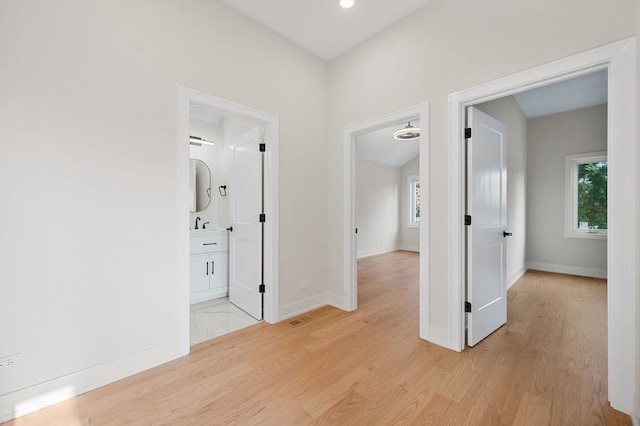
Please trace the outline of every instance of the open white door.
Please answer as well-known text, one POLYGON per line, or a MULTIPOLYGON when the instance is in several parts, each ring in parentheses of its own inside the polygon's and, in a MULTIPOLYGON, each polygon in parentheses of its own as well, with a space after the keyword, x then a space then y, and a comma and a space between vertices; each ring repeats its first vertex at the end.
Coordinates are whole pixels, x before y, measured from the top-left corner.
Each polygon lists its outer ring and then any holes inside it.
POLYGON ((505 323, 507 319, 506 278, 506 235, 507 217, 506 126, 478 109, 471 107, 467 111, 467 127, 471 129, 471 134, 467 134, 467 279, 468 345, 473 346, 505 323))
POLYGON ((231 157, 230 172, 230 218, 231 223, 229 269, 229 301, 257 319, 262 319, 262 295, 260 288, 262 277, 262 224, 259 217, 262 212, 263 196, 263 173, 262 154, 259 149, 260 141, 260 128, 257 127, 233 139, 230 144, 231 157))

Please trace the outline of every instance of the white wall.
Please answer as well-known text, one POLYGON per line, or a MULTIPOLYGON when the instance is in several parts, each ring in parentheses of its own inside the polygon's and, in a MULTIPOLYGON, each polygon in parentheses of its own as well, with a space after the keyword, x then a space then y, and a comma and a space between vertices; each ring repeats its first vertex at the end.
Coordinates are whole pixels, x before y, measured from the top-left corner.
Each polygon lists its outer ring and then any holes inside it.
POLYGON ((507 260, 506 264, 507 276, 507 287, 512 285, 526 272, 526 249, 527 235, 526 222, 527 218, 526 205, 527 145, 527 120, 514 97, 510 96, 478 105, 477 108, 507 125, 507 205, 508 215, 507 219, 508 229, 514 236, 507 238, 507 260))
POLYGON ((448 127, 448 97, 452 93, 626 37, 636 33, 636 19, 635 0, 623 0, 615 3, 590 0, 581 3, 544 0, 535 2, 522 0, 510 2, 491 0, 480 2, 468 0, 434 0, 425 7, 332 61, 330 67, 328 175, 329 194, 327 212, 329 219, 329 291, 336 295, 343 294, 343 191, 342 132, 346 126, 426 101, 430 101, 430 142, 428 188, 430 203, 429 259, 424 259, 422 266, 429 264, 429 335, 431 340, 446 345, 451 339, 449 303, 450 263, 449 213, 448 127), (405 58, 411 58, 410 66, 406 66, 405 58))
MULTIPOLYGON (((636 425, 640 425, 640 356, 636 356, 636 386, 634 398, 635 404, 635 408, 633 414, 636 425)), ((636 298, 635 302, 636 316, 636 347, 635 354, 640 354, 640 271, 636 279, 636 298)), ((640 36, 640 0, 636 0, 635 5, 636 27, 636 34, 640 36)), ((640 165, 640 151, 637 147, 640 143, 640 120, 635 120, 636 124, 636 133, 639 142, 636 145, 636 156, 635 163, 640 165)), ((636 84, 636 103, 640 102, 640 73, 637 73, 636 84)), ((640 223, 640 197, 635 197, 636 201, 635 205, 636 211, 636 223, 640 223)), ((636 43, 636 53, 637 69, 640 69, 640 43, 636 43)), ((636 238, 636 253, 640 253, 640 238, 636 238)), ((636 191, 640 186, 640 173, 637 174, 636 191)))
POLYGON ((221 198, 218 191, 219 181, 224 178, 220 173, 220 164, 221 160, 226 153, 224 140, 222 136, 222 130, 219 125, 195 119, 190 119, 190 134, 196 136, 215 142, 214 146, 203 144, 200 146, 190 145, 190 158, 202 160, 209 168, 211 175, 211 199, 209 204, 204 210, 190 213, 190 220, 189 225, 190 229, 195 227, 195 222, 197 216, 203 220, 199 224, 200 229, 205 221, 211 223, 206 226, 212 228, 218 225, 220 219, 218 212, 221 207, 221 198))
POLYGON ((357 240, 357 249, 358 257, 363 257, 393 251, 398 248, 400 222, 399 209, 401 186, 401 177, 399 168, 357 158, 356 169, 356 190, 355 211, 356 225, 358 229, 357 240))
MULTIPOLYGON (((419 237, 420 229, 418 228, 409 227, 409 194, 407 186, 407 179, 409 175, 419 175, 419 155, 417 157, 405 164, 400 170, 402 188, 400 192, 400 221, 399 248, 414 251, 419 251, 420 247, 419 237)), ((421 197, 428 197, 428 193, 424 188, 428 187, 421 182, 421 197)))
POLYGON ((528 207, 527 236, 527 260, 530 268, 569 273, 606 277, 607 261, 607 240, 600 240, 569 238, 564 237, 565 217, 565 155, 602 151, 607 151, 607 105, 591 107, 528 120, 528 148, 527 203, 528 207))
POLYGON ((312 306, 313 298, 327 294, 326 143, 328 64, 218 1, 155 2, 150 0, 109 2, 10 0, 0 2, 0 57, 4 58, 0 73, 0 191, 0 357, 20 353, 20 365, 0 378, 0 420, 27 411, 45 401, 51 402, 173 358, 177 355, 178 317, 178 265, 178 211, 188 206, 178 206, 178 84, 280 116, 280 246, 279 255, 281 307, 293 304, 300 309, 312 306), (312 287, 302 292, 298 283, 309 278, 312 287))

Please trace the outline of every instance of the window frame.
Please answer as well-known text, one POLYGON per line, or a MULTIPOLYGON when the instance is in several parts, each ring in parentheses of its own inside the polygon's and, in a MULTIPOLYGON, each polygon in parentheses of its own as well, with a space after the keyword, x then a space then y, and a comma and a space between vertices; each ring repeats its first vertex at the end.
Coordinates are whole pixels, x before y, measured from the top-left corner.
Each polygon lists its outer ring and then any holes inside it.
POLYGON ((607 151, 594 152, 570 155, 565 155, 565 238, 600 239, 607 239, 607 230, 582 230, 578 228, 578 166, 581 164, 603 162, 608 162, 607 151))
POLYGON ((408 201, 408 228, 420 228, 420 220, 416 220, 416 205, 415 184, 420 181, 420 174, 407 175, 408 201))

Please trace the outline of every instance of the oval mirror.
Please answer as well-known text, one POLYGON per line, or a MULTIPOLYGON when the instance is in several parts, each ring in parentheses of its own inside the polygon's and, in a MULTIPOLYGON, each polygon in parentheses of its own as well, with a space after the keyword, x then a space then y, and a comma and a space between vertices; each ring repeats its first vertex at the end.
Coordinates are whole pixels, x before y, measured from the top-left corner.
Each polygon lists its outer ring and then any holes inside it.
POLYGON ((211 173, 209 167, 202 160, 196 159, 190 159, 190 212, 200 212, 207 208, 211 200, 211 173))

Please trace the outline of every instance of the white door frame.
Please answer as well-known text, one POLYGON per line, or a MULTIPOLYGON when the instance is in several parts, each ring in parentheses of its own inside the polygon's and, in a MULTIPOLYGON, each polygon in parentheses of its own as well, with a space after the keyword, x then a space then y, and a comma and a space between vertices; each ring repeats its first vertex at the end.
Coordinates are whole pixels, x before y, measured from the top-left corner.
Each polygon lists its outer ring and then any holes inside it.
POLYGON ((194 104, 203 106, 220 112, 224 115, 253 122, 264 127, 264 134, 266 145, 264 173, 264 192, 266 221, 264 228, 264 267, 266 290, 264 297, 264 320, 270 324, 279 321, 278 250, 278 204, 279 195, 278 191, 279 125, 279 120, 277 116, 206 94, 189 88, 178 86, 179 121, 177 142, 178 172, 178 270, 179 290, 177 299, 178 303, 178 356, 189 354, 189 308, 189 199, 189 140, 190 105, 194 104))
POLYGON ((450 203, 449 207, 450 263, 449 300, 450 348, 460 352, 464 347, 464 281, 465 267, 464 214, 464 108, 470 106, 602 69, 608 69, 608 161, 613 166, 609 170, 609 179, 608 282, 608 381, 609 400, 614 408, 627 413, 632 411, 635 386, 635 295, 636 271, 635 239, 637 234, 635 207, 635 148, 635 120, 636 116, 635 93, 635 36, 560 60, 449 95, 449 154, 450 170, 449 183, 450 203))
MULTIPOLYGON (((419 117, 421 131, 420 146, 419 173, 423 180, 429 178, 429 103, 426 102, 378 117, 345 127, 343 133, 343 225, 343 287, 342 302, 331 300, 331 304, 345 310, 350 311, 357 309, 357 261, 355 223, 355 142, 358 135, 404 122, 411 118, 419 117)), ((427 333, 429 313, 429 259, 428 242, 429 228, 429 191, 426 198, 420 202, 424 206, 421 210, 420 245, 420 337, 427 340, 427 333)))

